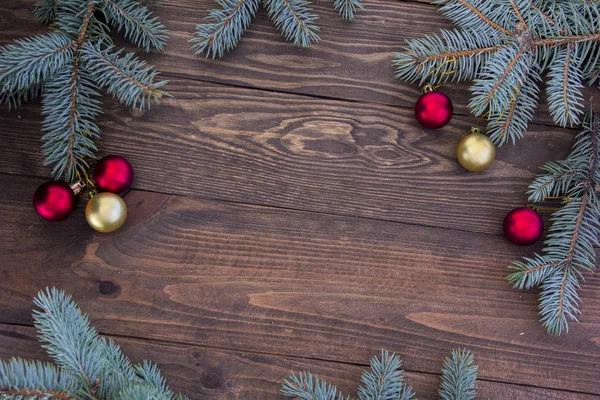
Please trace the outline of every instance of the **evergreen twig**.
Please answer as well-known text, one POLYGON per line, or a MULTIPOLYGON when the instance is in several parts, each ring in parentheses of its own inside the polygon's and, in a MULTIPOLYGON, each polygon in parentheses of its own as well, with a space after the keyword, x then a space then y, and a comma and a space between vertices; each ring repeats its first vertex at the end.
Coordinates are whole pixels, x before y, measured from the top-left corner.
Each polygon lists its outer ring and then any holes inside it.
MULTIPOLYGON (((411 400, 416 396, 411 386, 406 383, 401 368, 401 361, 397 355, 382 350, 381 357, 373 357, 370 362, 371 369, 364 371, 357 394, 358 400, 411 400)), ((473 363, 473 357, 471 353, 465 350, 452 352, 452 359, 446 358, 444 365, 440 395, 443 400, 469 400, 474 398, 474 390, 478 369, 473 363)), ((284 380, 281 390, 283 395, 305 400, 351 400, 350 396, 346 397, 339 392, 336 386, 332 385, 308 372, 302 372, 297 375, 295 374, 284 380)))
POLYGON ((473 81, 470 107, 476 116, 487 117, 490 137, 498 146, 522 138, 538 102, 539 83, 543 74, 548 75, 547 95, 550 113, 556 123, 562 126, 575 126, 581 123, 584 105, 581 90, 586 80, 590 85, 598 79, 600 71, 600 26, 597 22, 600 11, 600 1, 585 2, 530 0, 525 1, 503 0, 492 1, 480 0, 435 0, 434 4, 442 5, 440 10, 458 26, 457 30, 442 30, 439 35, 429 35, 421 39, 408 40, 405 51, 395 55, 396 77, 409 82, 440 84, 446 82, 458 82, 473 81))
MULTIPOLYGON (((195 36, 191 41, 194 54, 204 54, 208 57, 217 58, 223 57, 224 53, 235 48, 241 39, 244 31, 248 28, 258 9, 260 0, 214 0, 219 8, 212 9, 206 18, 207 22, 198 24, 195 36)), ((315 22, 318 17, 312 13, 311 0, 262 0, 262 5, 266 7, 270 18, 275 26, 287 40, 300 47, 308 47, 319 40, 319 29, 315 22)), ((357 9, 363 8, 361 0, 334 0, 333 5, 343 19, 353 20, 357 9)))
POLYGON ((174 394, 154 364, 145 361, 141 364, 133 365, 112 340, 104 340, 95 329, 91 327, 87 317, 80 310, 68 295, 55 289, 47 289, 38 294, 35 303, 40 309, 34 311, 34 324, 38 330, 41 341, 45 342, 44 346, 57 365, 46 363, 26 361, 14 358, 6 362, 0 361, 0 398, 8 400, 41 399, 74 400, 78 399, 99 400, 187 400, 184 396, 174 394))
POLYGON ((600 203, 598 197, 598 190, 600 182, 600 118, 590 111, 587 115, 583 130, 577 137, 571 153, 564 161, 549 162, 542 169, 547 173, 537 176, 530 186, 529 201, 538 202, 548 197, 557 197, 565 199, 563 207, 553 214, 551 227, 545 243, 544 254, 514 262, 509 268, 515 271, 507 277, 518 289, 527 289, 541 285, 540 304, 541 321, 549 333, 556 335, 568 332, 568 320, 578 321, 580 299, 577 293, 584 273, 595 269, 595 253, 594 246, 599 246, 600 224, 600 203))
POLYGON ((478 366, 473 364, 474 358, 470 351, 460 350, 452 350, 451 357, 446 357, 442 370, 442 381, 439 393, 442 400, 471 400, 475 398, 475 387, 478 370, 478 366))
POLYGON ((37 3, 35 13, 43 23, 53 22, 54 31, 48 34, 19 40, 0 49, 0 101, 15 106, 39 95, 43 95, 42 112, 44 116, 42 146, 45 162, 53 167, 52 173, 55 178, 71 181, 85 175, 90 161, 96 158, 96 147, 94 143, 99 137, 100 131, 95 121, 101 110, 98 98, 101 87, 107 87, 108 91, 125 104, 135 107, 148 108, 151 100, 158 100, 167 94, 161 89, 167 81, 156 82, 158 73, 151 67, 140 61, 132 53, 124 54, 120 51, 114 51, 108 31, 107 23, 124 32, 126 37, 147 50, 151 47, 163 49, 166 39, 164 26, 150 12, 143 2, 131 0, 41 0, 37 3), (103 13, 106 18, 106 23, 97 18, 97 12, 103 13))

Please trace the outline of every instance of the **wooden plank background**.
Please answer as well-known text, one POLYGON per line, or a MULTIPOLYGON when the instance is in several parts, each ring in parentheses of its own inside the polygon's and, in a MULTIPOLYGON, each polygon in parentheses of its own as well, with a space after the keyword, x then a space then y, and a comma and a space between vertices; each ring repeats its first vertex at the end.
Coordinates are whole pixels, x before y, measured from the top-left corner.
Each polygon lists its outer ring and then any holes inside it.
MULTIPOLYGON (((40 105, 35 101, 14 112, 0 107, 0 256, 0 356, 44 357, 34 338, 31 316, 32 298, 41 287, 57 286, 71 293, 101 332, 115 337, 133 359, 155 359, 173 385, 193 399, 277 399, 280 381, 292 371, 310 369, 352 392, 368 359, 384 348, 399 353, 420 399, 436 398, 441 362, 453 347, 473 349, 480 367, 479 398, 487 399, 590 399, 600 395, 600 279, 590 274, 581 291, 583 317, 568 336, 548 337, 537 321, 537 293, 514 291, 505 279, 508 263, 541 247, 519 248, 504 241, 500 221, 509 210, 524 203, 526 187, 541 163, 567 155, 575 130, 554 128, 543 104, 523 141, 499 149, 496 164, 485 173, 469 174, 455 162, 455 144, 476 120, 467 113, 467 86, 445 86, 458 111, 449 126, 439 131, 425 131, 416 125, 411 109, 419 89, 393 79, 392 52, 401 50, 404 41, 451 25, 432 6, 414 1, 368 0, 354 23, 340 20, 328 2, 317 2, 322 41, 309 50, 297 49, 283 40, 261 11, 237 49, 219 61, 191 55, 187 41, 211 4, 209 0, 180 1, 164 0, 156 11, 171 33, 166 52, 146 55, 170 81, 168 90, 175 96, 146 112, 130 110, 107 96, 100 121, 103 145, 112 153, 127 156, 137 171, 133 190, 125 196, 130 215, 125 227, 113 234, 96 234, 85 224, 82 207, 62 223, 42 222, 31 208, 31 193, 50 175, 40 156, 40 105)), ((34 1, 4 0, 0 5, 0 43, 47 30, 32 15, 34 1)))

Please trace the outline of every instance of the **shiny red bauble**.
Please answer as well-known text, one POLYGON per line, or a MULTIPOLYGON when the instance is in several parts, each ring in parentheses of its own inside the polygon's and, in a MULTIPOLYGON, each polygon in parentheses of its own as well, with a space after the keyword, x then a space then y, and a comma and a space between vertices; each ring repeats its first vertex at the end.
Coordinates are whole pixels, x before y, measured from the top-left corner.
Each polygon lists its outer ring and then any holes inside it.
POLYGON ((513 210, 507 214, 504 220, 504 233, 508 240, 515 244, 522 246, 527 246, 532 244, 539 240, 543 233, 544 227, 543 221, 540 215, 535 210, 525 207, 521 207, 513 210))
POLYGON ((132 184, 134 175, 132 166, 124 157, 113 155, 109 155, 99 160, 94 168, 93 176, 96 188, 100 191, 106 191, 114 193, 119 193, 128 189, 132 184))
POLYGON ((449 97, 442 93, 434 91, 430 91, 423 94, 417 101, 415 105, 415 116, 418 122, 424 127, 428 129, 439 129, 446 125, 451 119, 453 112, 453 105, 449 97))
POLYGON ((76 197, 74 192, 66 183, 52 181, 43 184, 36 189, 33 198, 33 205, 38 214, 43 218, 50 221, 57 221, 65 219, 74 210, 76 203, 76 197))

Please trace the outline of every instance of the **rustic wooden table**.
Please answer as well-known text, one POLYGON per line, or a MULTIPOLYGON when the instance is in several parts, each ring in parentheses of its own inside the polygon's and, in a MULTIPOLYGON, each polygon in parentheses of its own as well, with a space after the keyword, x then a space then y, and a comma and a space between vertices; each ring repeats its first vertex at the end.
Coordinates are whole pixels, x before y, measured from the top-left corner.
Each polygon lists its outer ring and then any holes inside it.
MULTIPOLYGON (((31 193, 50 175, 40 156, 40 102, 33 102, 16 111, 0 107, 0 357, 46 358, 36 340, 31 317, 32 297, 43 287, 55 286, 69 291, 101 332, 113 337, 134 360, 155 359, 172 385, 193 399, 277 399, 281 380, 294 370, 310 369, 348 392, 355 389, 363 367, 382 347, 401 354, 410 380, 422 400, 436 397, 441 361, 452 348, 465 347, 473 350, 481 370, 478 391, 480 399, 593 399, 600 395, 600 277, 589 275, 582 289, 582 323, 572 325, 569 336, 549 337, 537 321, 537 293, 516 291, 505 279, 509 262, 533 251, 508 244, 501 232, 501 220, 509 210, 524 203, 526 187, 541 163, 567 155, 575 131, 555 128, 542 104, 526 137, 518 145, 500 148, 495 165, 486 173, 467 173, 455 161, 455 145, 476 121, 467 111, 467 87, 446 87, 457 108, 452 123, 440 131, 424 131, 415 122, 411 108, 420 90, 392 79, 391 52, 400 50, 405 40, 451 26, 432 6, 414 1, 368 0, 354 23, 339 20, 329 1, 317 1, 322 41, 309 50, 298 49, 281 39, 262 10, 236 50, 217 62, 191 54, 187 40, 213 3, 209 0, 164 0, 156 11, 171 33, 165 53, 146 55, 170 80, 168 91, 175 96, 146 112, 133 111, 106 96, 101 125, 104 147, 128 158, 136 170, 134 189, 124 197, 130 210, 127 224, 115 234, 96 234, 85 223, 82 206, 64 223, 44 223, 31 208, 31 193)), ((3 0, 0 4, 0 43, 47 30, 32 17, 34 0, 3 0)))

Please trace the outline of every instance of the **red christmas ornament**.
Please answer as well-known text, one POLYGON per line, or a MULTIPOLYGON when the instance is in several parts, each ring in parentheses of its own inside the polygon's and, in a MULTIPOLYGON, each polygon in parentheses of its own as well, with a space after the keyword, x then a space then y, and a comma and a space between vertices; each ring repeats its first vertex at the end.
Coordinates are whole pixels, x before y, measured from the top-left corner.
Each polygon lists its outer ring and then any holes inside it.
POLYGON ((446 125, 451 119, 453 112, 453 104, 448 96, 440 92, 436 92, 430 84, 424 87, 424 92, 415 104, 415 116, 418 122, 424 127, 428 129, 439 129, 446 125))
POLYGON ((65 219, 74 210, 76 202, 76 197, 72 188, 63 182, 51 181, 45 183, 38 187, 33 196, 33 205, 38 214, 43 218, 50 221, 57 221, 65 219))
POLYGON ((95 184, 99 191, 106 191, 114 193, 119 193, 128 189, 131 185, 133 180, 134 174, 132 166, 124 157, 113 155, 109 155, 99 160, 95 166, 93 176, 95 184))
POLYGON ((507 214, 504 220, 504 233, 508 240, 515 244, 522 246, 527 246, 532 244, 539 240, 542 235, 544 228, 543 221, 541 217, 536 211, 526 207, 521 207, 513 210, 507 214))

